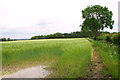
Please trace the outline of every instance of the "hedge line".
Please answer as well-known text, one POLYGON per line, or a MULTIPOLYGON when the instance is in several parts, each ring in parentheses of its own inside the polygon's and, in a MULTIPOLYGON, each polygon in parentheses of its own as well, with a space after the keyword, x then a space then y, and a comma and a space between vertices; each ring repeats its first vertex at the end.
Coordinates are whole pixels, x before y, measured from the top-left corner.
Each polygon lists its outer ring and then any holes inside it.
POLYGON ((97 40, 101 40, 112 43, 116 44, 120 44, 120 32, 118 33, 114 33, 104 34, 104 33, 97 37, 97 40))

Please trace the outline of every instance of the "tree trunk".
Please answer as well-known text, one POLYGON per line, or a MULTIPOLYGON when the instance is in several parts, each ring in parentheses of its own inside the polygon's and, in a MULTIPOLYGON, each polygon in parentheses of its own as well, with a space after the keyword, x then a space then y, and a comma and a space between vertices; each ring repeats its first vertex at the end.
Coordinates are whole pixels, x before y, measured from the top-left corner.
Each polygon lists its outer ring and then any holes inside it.
POLYGON ((98 29, 96 28, 95 40, 97 40, 98 33, 98 29))

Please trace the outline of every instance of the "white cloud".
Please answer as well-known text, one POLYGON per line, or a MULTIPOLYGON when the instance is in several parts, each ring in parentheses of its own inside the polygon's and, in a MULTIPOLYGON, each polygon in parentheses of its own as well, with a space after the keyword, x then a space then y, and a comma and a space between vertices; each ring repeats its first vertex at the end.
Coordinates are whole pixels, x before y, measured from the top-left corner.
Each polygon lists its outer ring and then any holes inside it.
MULTIPOLYGON (((118 1, 110 0, 83 0, 85 1, 79 0, 0 0, 0 28, 2 35, 1 37, 20 38, 29 38, 34 35, 44 34, 48 34, 58 32, 65 32, 80 31, 80 27, 79 26, 82 22, 82 16, 81 11, 89 5, 94 5, 98 4, 102 6, 107 6, 113 13, 113 19, 115 20, 115 24, 117 24, 118 16, 118 1)), ((114 32, 117 28, 118 26, 114 25, 116 26, 112 31, 114 32)))

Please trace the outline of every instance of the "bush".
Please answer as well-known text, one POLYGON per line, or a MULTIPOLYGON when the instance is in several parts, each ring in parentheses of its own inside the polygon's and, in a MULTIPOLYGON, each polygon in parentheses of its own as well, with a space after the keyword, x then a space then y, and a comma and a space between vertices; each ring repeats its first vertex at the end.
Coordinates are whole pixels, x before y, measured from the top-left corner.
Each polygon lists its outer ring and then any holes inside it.
POLYGON ((100 40, 107 41, 105 40, 109 39, 109 34, 102 34, 96 38, 98 39, 96 40, 100 40))
POLYGON ((111 38, 112 43, 116 44, 120 44, 120 33, 114 33, 111 38))
MULTIPOLYGON (((116 44, 120 44, 120 31, 119 33, 115 33, 105 34, 104 33, 97 37, 98 42, 100 40, 112 43, 116 44)), ((94 40, 95 40, 95 39, 94 38, 94 40)))
POLYGON ((112 34, 107 34, 106 37, 105 41, 106 39, 106 42, 112 42, 111 39, 112 34))

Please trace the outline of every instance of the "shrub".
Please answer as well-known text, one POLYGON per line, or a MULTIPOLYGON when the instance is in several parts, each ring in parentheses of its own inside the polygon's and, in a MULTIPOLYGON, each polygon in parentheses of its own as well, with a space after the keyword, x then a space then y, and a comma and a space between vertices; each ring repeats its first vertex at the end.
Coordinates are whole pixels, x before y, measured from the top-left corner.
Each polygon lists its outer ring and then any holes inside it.
POLYGON ((97 37, 97 40, 101 40, 105 41, 110 39, 109 34, 101 34, 101 35, 97 37))
POLYGON ((120 33, 114 33, 111 38, 112 43, 116 44, 120 44, 120 33))
POLYGON ((120 44, 120 31, 119 33, 115 33, 105 34, 104 33, 97 37, 98 42, 100 40, 112 43, 116 44, 120 44))

